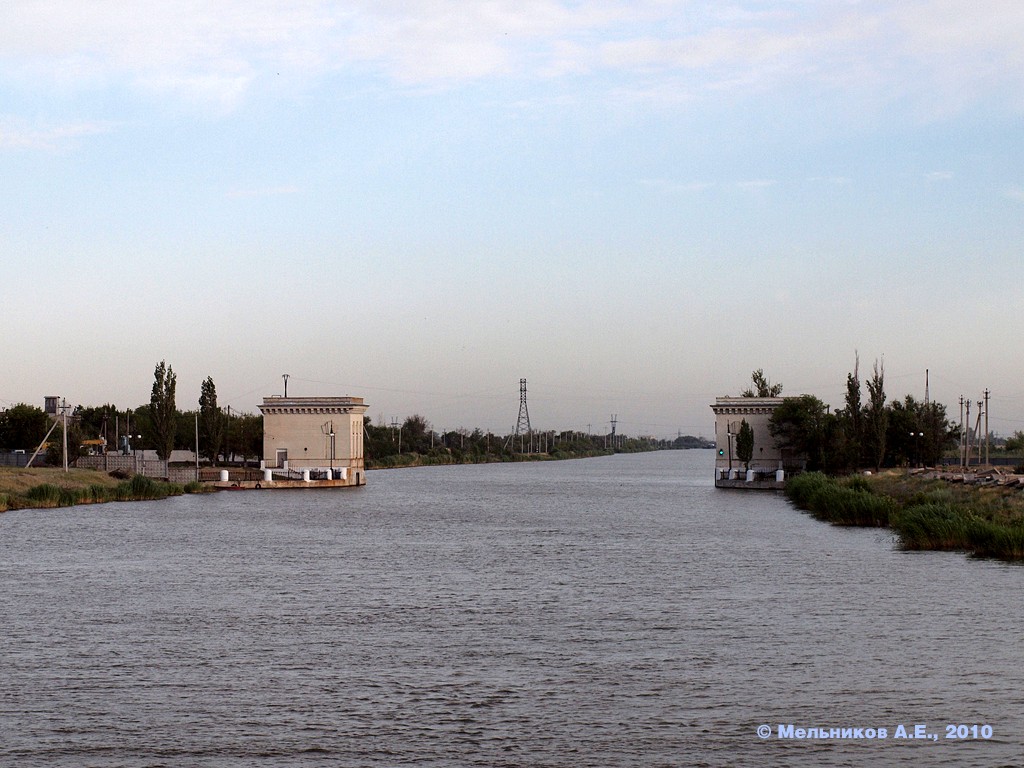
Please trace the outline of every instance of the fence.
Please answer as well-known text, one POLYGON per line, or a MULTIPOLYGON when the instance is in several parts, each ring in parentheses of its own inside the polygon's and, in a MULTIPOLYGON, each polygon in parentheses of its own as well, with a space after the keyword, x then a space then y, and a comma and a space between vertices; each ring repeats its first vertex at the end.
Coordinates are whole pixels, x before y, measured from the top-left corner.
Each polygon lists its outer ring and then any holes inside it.
POLYGON ((25 467, 30 456, 24 452, 2 452, 0 455, 0 466, 21 467, 25 467))

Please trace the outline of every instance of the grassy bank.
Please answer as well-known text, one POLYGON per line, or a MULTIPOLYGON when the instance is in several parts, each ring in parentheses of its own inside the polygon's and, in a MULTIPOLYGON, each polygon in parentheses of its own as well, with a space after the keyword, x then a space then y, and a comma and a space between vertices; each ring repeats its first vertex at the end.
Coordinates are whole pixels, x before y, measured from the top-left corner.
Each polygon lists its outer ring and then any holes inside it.
POLYGON ((953 485, 942 480, 917 478, 894 472, 865 477, 831 478, 819 473, 807 473, 790 479, 786 485, 786 494, 796 506, 808 511, 816 518, 840 525, 869 526, 888 526, 897 534, 901 547, 908 550, 936 550, 963 551, 977 556, 1024 562, 1024 498, 1020 491, 1010 488, 988 488, 953 485))
POLYGON ((51 508, 81 504, 160 499, 200 490, 199 484, 190 483, 184 486, 174 483, 168 483, 141 476, 135 476, 126 480, 120 480, 105 473, 93 470, 72 470, 66 473, 59 469, 45 468, 20 469, 0 467, 0 512, 9 510, 31 508, 51 508))

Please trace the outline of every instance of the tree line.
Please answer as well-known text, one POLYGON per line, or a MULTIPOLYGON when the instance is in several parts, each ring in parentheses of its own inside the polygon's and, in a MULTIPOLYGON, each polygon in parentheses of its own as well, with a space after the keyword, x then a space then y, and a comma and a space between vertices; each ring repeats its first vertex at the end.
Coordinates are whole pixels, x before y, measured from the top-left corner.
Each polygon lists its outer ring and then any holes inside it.
POLYGON ((385 467, 418 464, 478 463, 516 460, 533 456, 560 458, 591 456, 617 452, 636 452, 676 446, 619 435, 596 435, 575 431, 539 430, 528 435, 500 435, 477 428, 435 431, 423 415, 408 416, 403 422, 373 424, 369 417, 364 418, 364 450, 367 467, 385 467))
MULTIPOLYGON (((860 377, 858 356, 853 371, 847 374, 844 407, 833 413, 829 406, 813 395, 785 397, 769 419, 769 431, 781 449, 803 457, 809 470, 818 470, 833 474, 843 474, 863 468, 879 469, 886 466, 937 465, 947 450, 955 446, 961 429, 948 419, 945 405, 934 401, 921 401, 908 394, 901 399, 886 401, 884 364, 875 361, 871 376, 863 382, 860 377)), ((754 386, 742 394, 749 397, 781 396, 782 384, 771 385, 760 369, 752 374, 754 386)), ((741 432, 737 437, 737 453, 742 461, 744 455, 752 455, 752 431, 745 434, 741 424, 741 432)))
MULTIPOLYGON (((215 383, 209 376, 202 384, 196 410, 180 411, 176 403, 176 373, 162 360, 155 368, 150 401, 134 408, 123 409, 109 403, 101 406, 76 406, 68 411, 68 440, 70 461, 90 451, 85 441, 104 439, 108 452, 155 450, 159 458, 167 460, 174 450, 194 451, 198 440, 200 456, 211 463, 260 460, 263 448, 263 424, 261 415, 234 412, 218 407, 215 383)), ((20 402, 0 414, 0 449, 34 451, 42 442, 51 426, 50 417, 40 408, 20 402)), ((62 449, 62 436, 50 436, 47 458, 51 463, 59 463, 62 449)))
MULTIPOLYGON (((260 460, 263 449, 263 417, 220 408, 214 379, 207 377, 201 384, 196 410, 181 411, 177 406, 177 378, 172 367, 163 360, 155 366, 150 401, 133 409, 121 409, 112 404, 95 407, 77 406, 69 412, 68 430, 69 460, 87 452, 86 440, 105 439, 108 452, 155 450, 158 457, 166 461, 174 450, 195 451, 209 463, 260 460)), ((707 441, 691 436, 681 436, 672 441, 655 441, 618 435, 596 435, 573 431, 538 431, 528 435, 499 435, 476 428, 435 431, 424 417, 416 413, 399 424, 373 424, 369 417, 364 417, 364 456, 368 466, 395 466, 408 463, 462 463, 511 460, 527 455, 542 455, 557 458, 672 448, 712 447, 707 441)), ((32 450, 41 443, 50 427, 50 419, 43 409, 20 403, 0 414, 0 449, 32 450)), ((50 441, 50 463, 60 463, 61 437, 50 441)))

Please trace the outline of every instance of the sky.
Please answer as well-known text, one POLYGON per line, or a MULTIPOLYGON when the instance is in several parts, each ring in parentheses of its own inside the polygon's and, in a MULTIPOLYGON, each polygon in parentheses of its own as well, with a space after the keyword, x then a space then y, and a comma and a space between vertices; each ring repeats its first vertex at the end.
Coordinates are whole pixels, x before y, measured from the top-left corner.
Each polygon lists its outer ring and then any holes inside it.
POLYGON ((57 394, 76 404, 133 407, 148 402, 156 364, 164 359, 176 372, 178 408, 195 409, 203 379, 213 377, 221 405, 255 413, 264 396, 287 394, 364 396, 375 423, 420 413, 437 429, 515 430, 521 379, 526 378, 532 427, 607 432, 614 413, 620 434, 713 436, 713 398, 741 392, 759 367, 789 395, 809 393, 841 408, 847 372, 883 365, 889 397, 929 395, 958 420, 960 396, 977 402, 990 389, 990 429, 1002 435, 1024 429, 1024 357, 1019 353, 1024 227, 1024 5, 1017 0, 691 0, 351 0, 7 1, 0 10, 0 408, 57 394))

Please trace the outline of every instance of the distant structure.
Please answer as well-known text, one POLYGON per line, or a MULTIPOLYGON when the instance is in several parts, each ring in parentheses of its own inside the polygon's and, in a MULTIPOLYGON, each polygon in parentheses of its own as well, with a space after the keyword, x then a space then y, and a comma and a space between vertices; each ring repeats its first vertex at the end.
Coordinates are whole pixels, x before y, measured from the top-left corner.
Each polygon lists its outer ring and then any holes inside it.
POLYGON ((259 407, 263 415, 264 425, 263 461, 265 469, 296 470, 301 472, 312 470, 333 480, 347 480, 347 485, 365 485, 364 438, 363 415, 368 408, 361 397, 287 397, 271 396, 265 398, 259 407))
POLYGON ((515 439, 518 438, 520 443, 520 453, 533 452, 532 431, 527 402, 527 380, 524 378, 520 378, 520 406, 518 419, 514 433, 509 441, 514 444, 515 439), (524 436, 527 436, 529 440, 529 451, 524 450, 524 436))
POLYGON ((715 432, 716 451, 715 474, 715 487, 734 488, 779 489, 784 486, 786 471, 783 454, 768 428, 772 413, 784 402, 782 397, 719 397, 711 407, 716 417, 715 432), (744 419, 753 430, 754 453, 748 469, 736 456, 736 438, 744 419))

